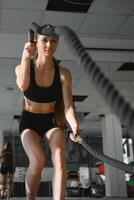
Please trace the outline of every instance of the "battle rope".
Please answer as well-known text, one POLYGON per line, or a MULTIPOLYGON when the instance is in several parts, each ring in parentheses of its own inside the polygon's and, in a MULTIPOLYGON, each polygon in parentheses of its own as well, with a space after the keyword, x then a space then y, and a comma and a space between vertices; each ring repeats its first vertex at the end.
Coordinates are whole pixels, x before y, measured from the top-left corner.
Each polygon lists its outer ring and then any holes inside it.
POLYGON ((119 169, 127 172, 130 173, 134 174, 134 166, 132 166, 128 164, 122 162, 118 160, 112 158, 108 156, 101 152, 100 152, 90 144, 87 142, 85 138, 79 135, 77 137, 77 142, 83 146, 87 151, 95 157, 96 157, 102 161, 114 167, 119 168, 119 169))
POLYGON ((97 65, 92 59, 86 51, 83 46, 78 37, 74 32, 74 31, 69 28, 65 26, 57 26, 56 28, 56 32, 60 35, 62 35, 72 51, 76 57, 77 62, 82 66, 83 66, 86 73, 89 78, 96 89, 101 95, 114 113, 118 116, 121 121, 123 125, 127 126, 128 130, 131 137, 134 138, 134 133, 133 135, 134 127, 134 111, 131 107, 129 103, 124 98, 110 81, 104 74, 97 65))

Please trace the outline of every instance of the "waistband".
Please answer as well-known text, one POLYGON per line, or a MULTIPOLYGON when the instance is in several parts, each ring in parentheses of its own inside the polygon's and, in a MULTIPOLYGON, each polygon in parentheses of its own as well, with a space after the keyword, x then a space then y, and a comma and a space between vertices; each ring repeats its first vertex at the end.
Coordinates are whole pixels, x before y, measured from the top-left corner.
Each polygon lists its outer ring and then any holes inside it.
POLYGON ((44 117, 42 116, 46 117, 44 116, 49 117, 54 117, 54 112, 48 113, 36 113, 30 112, 24 109, 22 113, 22 114, 27 115, 39 117, 44 117))

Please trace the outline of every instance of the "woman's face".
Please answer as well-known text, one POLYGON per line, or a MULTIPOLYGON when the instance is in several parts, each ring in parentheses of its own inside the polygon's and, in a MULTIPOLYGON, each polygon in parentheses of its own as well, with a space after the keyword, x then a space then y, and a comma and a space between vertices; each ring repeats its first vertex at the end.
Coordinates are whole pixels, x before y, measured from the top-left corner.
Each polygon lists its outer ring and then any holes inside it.
POLYGON ((58 37, 54 36, 48 36, 38 35, 37 40, 37 45, 38 53, 39 53, 46 56, 51 56, 55 53, 58 43, 58 37))

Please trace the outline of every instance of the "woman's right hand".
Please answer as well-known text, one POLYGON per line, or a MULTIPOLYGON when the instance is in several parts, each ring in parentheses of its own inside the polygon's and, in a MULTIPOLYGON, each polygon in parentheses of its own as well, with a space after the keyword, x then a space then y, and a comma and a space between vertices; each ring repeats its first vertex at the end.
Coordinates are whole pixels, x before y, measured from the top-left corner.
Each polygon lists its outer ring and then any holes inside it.
POLYGON ((30 43, 32 42, 29 42, 25 43, 22 57, 25 58, 29 58, 30 59, 36 52, 36 42, 30 43))

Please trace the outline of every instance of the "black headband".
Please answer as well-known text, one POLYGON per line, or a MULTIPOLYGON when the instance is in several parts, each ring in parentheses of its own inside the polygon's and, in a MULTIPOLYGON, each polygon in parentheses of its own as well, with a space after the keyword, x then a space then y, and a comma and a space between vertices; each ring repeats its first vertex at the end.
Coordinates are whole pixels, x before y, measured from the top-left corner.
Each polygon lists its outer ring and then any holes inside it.
POLYGON ((34 21, 32 24, 32 30, 37 34, 43 35, 46 36, 58 36, 55 31, 55 27, 54 26, 50 24, 46 24, 42 26, 37 25, 34 21))

